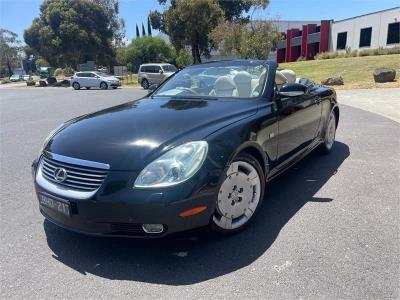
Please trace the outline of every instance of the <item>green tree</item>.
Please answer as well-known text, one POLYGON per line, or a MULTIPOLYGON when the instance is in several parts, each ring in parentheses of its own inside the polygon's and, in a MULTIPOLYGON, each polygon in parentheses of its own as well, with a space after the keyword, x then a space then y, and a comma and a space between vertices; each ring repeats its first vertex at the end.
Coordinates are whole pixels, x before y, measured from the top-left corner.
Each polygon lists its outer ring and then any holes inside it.
POLYGON ((183 68, 189 65, 193 64, 193 59, 190 53, 184 49, 181 49, 178 54, 175 60, 177 68, 183 68))
POLYGON ((117 47, 122 45, 125 37, 125 21, 119 14, 119 0, 92 0, 99 5, 105 10, 108 17, 110 21, 110 28, 113 33, 113 41, 114 43, 117 47))
POLYGON ((142 37, 145 37, 146 35, 145 28, 142 22, 142 37))
MULTIPOLYGON (((265 8, 270 0, 216 0, 215 2, 223 9, 225 20, 232 21, 249 22, 249 16, 245 17, 244 18, 243 13, 248 13, 252 7, 258 7, 262 6, 265 8)), ((152 21, 153 28, 163 31, 162 27, 163 25, 162 14, 156 11, 151 11, 150 14, 152 21)), ((171 6, 175 6, 176 0, 157 0, 162 5, 167 5, 169 1, 171 6)))
POLYGON ((36 67, 39 71, 40 67, 50 67, 50 65, 46 60, 42 58, 39 58, 35 61, 36 67))
POLYGON ((212 29, 216 27, 223 19, 223 10, 212 0, 176 0, 173 5, 163 12, 163 17, 165 29, 169 36, 172 43, 178 52, 186 46, 190 46, 194 63, 201 63, 201 55, 209 56, 211 45, 208 36, 212 29))
POLYGON ((162 39, 158 37, 152 37, 147 36, 134 39, 123 51, 123 56, 122 63, 127 65, 128 69, 133 72, 137 72, 140 65, 144 63, 155 62, 173 62, 175 59, 175 51, 173 47, 162 39))
POLYGON ((53 66, 72 66, 75 68, 78 64, 87 60, 95 60, 98 64, 106 65, 112 62, 114 54, 112 42, 115 34, 112 27, 112 22, 109 15, 105 9, 95 1, 89 0, 45 0, 40 7, 40 13, 39 17, 34 19, 31 26, 24 33, 24 39, 27 45, 37 54, 45 59, 53 66))
POLYGON ((242 24, 238 22, 225 21, 225 22, 216 27, 210 35, 211 38, 218 47, 221 54, 229 56, 237 56, 242 58, 267 59, 272 48, 275 48, 276 44, 280 37, 280 34, 271 21, 263 21, 253 22, 251 26, 242 24))
POLYGON ((138 25, 136 23, 136 38, 139 38, 140 36, 138 25))
POLYGON ((147 29, 148 36, 152 36, 152 29, 151 24, 150 17, 148 17, 147 23, 148 31, 147 29))
POLYGON ((186 46, 190 46, 192 51, 192 56, 195 63, 200 62, 203 55, 208 57, 211 49, 215 46, 209 38, 209 34, 216 26, 222 22, 222 18, 229 21, 243 23, 247 23, 250 17, 242 17, 243 12, 248 12, 252 9, 265 8, 268 4, 270 0, 170 0, 158 0, 160 4, 164 5, 164 9, 163 13, 156 11, 150 11, 149 18, 154 29, 157 29, 167 34, 175 48, 178 52, 186 46))
POLYGON ((4 74, 4 70, 8 70, 8 75, 11 76, 12 74, 12 69, 18 66, 18 53, 21 49, 21 44, 16 33, 5 29, 0 29, 0 65, 1 69, 0 72, 4 74))

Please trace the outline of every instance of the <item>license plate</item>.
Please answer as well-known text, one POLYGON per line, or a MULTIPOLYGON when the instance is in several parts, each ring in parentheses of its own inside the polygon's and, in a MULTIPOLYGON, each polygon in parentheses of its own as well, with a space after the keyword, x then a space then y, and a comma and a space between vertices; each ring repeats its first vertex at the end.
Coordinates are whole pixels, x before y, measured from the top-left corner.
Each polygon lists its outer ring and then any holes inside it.
POLYGON ((66 200, 61 200, 49 197, 43 194, 38 194, 39 201, 40 205, 42 205, 66 216, 70 216, 70 205, 68 201, 66 200))

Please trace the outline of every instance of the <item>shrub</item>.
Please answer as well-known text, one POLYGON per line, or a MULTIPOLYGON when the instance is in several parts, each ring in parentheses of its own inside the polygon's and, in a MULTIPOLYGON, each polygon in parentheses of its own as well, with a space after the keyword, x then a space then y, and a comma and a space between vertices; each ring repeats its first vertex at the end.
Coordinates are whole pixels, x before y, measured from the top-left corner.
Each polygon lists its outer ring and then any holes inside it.
POLYGON ((36 60, 35 65, 36 63, 36 68, 39 69, 41 68, 39 67, 50 67, 50 65, 45 59, 41 58, 40 58, 36 60))
POLYGON ((120 53, 125 56, 124 60, 129 70, 136 73, 140 65, 144 63, 171 62, 175 60, 176 53, 174 48, 169 44, 159 37, 141 37, 136 39, 124 49, 126 50, 120 53))
POLYGON ((179 68, 183 68, 193 63, 193 59, 191 54, 187 51, 183 49, 181 50, 180 50, 176 58, 176 66, 179 68))
POLYGON ((349 49, 347 47, 345 51, 338 52, 338 51, 318 53, 315 57, 316 60, 327 59, 342 58, 355 57, 374 56, 385 55, 400 54, 400 47, 393 47, 395 48, 391 48, 383 49, 385 48, 369 49, 364 49, 357 51, 358 50, 351 51, 350 47, 349 49))
POLYGON ((74 73, 75 72, 74 69, 71 68, 71 67, 67 67, 63 69, 63 72, 64 76, 72 76, 74 73))
POLYGON ((63 76, 64 74, 62 69, 61 68, 57 68, 54 72, 54 76, 57 76, 55 77, 59 76, 63 76))

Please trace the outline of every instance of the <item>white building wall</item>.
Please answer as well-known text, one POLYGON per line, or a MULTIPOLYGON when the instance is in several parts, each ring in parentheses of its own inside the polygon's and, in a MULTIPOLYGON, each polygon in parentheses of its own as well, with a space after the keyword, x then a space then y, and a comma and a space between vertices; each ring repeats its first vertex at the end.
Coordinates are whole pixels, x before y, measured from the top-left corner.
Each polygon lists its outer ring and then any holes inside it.
POLYGON ((371 46, 366 48, 373 48, 373 49, 382 47, 385 48, 400 46, 400 44, 387 45, 388 24, 400 21, 400 7, 396 8, 371 14, 335 22, 332 23, 330 42, 330 51, 334 51, 337 50, 337 41, 338 33, 347 32, 347 42, 346 46, 351 48, 351 50, 359 50, 360 34, 362 28, 372 27, 371 46))

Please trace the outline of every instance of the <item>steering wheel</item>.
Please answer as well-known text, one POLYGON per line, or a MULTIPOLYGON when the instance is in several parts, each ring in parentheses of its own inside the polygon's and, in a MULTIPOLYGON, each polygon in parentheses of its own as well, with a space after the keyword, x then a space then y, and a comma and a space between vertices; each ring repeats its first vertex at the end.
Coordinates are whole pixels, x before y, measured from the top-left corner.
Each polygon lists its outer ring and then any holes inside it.
POLYGON ((181 87, 177 87, 176 89, 189 92, 193 95, 200 95, 199 93, 191 88, 181 87))

